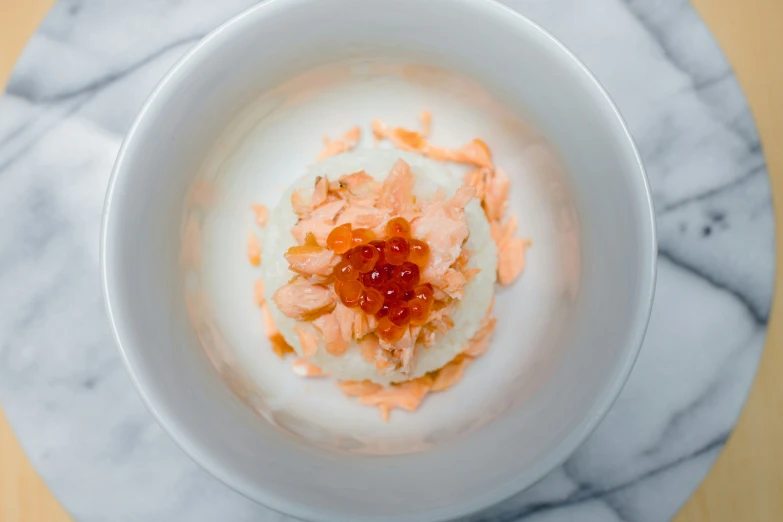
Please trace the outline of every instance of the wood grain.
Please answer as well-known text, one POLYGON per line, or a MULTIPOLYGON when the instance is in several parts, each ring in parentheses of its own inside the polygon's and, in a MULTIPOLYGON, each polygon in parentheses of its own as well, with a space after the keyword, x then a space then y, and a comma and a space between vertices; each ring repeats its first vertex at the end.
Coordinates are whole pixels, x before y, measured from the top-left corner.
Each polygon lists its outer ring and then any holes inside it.
MULTIPOLYGON (((783 278, 776 281, 775 299, 769 335, 761 366, 748 403, 735 432, 707 479, 678 516, 675 522, 734 522, 738 521, 775 522, 783 519, 783 377, 783 278)), ((783 16, 783 0, 691 0, 714 33, 735 69, 754 113, 768 162, 776 205, 783 205, 783 64, 778 55, 783 46, 783 33, 778 29, 783 16)), ((0 522, 57 522, 70 520, 29 464, 0 411, 0 522)), ((27 40, 54 0, 0 0, 0 85, 4 85, 15 61, 27 40)), ((778 274, 783 266, 783 241, 777 243, 778 274)), ((783 230, 783 213, 778 212, 776 218, 777 231, 783 230)))
POLYGON ((12 433, 6 419, 0 410, 0 522, 62 522, 69 521, 70 517, 65 512, 29 463, 24 453, 12 433))

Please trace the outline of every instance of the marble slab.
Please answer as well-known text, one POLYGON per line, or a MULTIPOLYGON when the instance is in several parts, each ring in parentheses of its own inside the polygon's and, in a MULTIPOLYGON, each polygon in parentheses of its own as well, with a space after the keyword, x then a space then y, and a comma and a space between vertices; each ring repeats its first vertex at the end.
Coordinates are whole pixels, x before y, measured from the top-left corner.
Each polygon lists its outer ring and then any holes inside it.
MULTIPOLYGON (((59 0, 27 47, 0 103, 0 310, 0 401, 32 462, 67 509, 80 521, 281 521, 290 519, 255 504, 217 482, 184 455, 156 424, 134 391, 110 335, 101 298, 98 259, 98 234, 105 187, 120 142, 144 98, 174 61, 215 26, 256 2, 249 0, 59 0)), ((648 336, 627 387, 601 426, 568 462, 528 491, 472 518, 470 522, 533 521, 661 521, 670 519, 703 478, 729 437, 752 382, 766 334, 774 273, 773 220, 767 172, 758 135, 736 78, 709 32, 686 0, 507 0, 508 4, 533 18, 560 38, 588 64, 619 105, 641 150, 653 188, 660 238, 658 285, 648 336)))

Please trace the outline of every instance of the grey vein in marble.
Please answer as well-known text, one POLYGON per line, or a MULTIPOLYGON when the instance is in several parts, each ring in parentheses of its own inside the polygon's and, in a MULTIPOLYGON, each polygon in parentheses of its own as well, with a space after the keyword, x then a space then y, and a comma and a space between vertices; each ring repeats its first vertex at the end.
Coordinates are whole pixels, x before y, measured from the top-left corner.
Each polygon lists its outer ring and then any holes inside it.
MULTIPOLYGON (((5 215, 0 227, 0 369, 0 401, 29 456, 57 496, 79 521, 291 520, 246 500, 216 481, 188 459, 160 429, 140 401, 124 372, 106 322, 99 287, 97 241, 104 192, 119 143, 143 100, 172 63, 210 29, 256 2, 249 0, 59 0, 23 54, 0 105, 0 203, 5 215)), ((569 461, 531 489, 467 520, 478 522, 569 520, 655 522, 669 519, 704 476, 730 434, 755 373, 769 315, 774 262, 772 213, 766 168, 754 123, 733 73, 710 34, 686 0, 508 0, 509 4, 550 29, 585 61, 617 102, 638 144, 651 180, 658 217, 660 252, 657 294, 648 335, 629 383, 603 423, 569 461)))

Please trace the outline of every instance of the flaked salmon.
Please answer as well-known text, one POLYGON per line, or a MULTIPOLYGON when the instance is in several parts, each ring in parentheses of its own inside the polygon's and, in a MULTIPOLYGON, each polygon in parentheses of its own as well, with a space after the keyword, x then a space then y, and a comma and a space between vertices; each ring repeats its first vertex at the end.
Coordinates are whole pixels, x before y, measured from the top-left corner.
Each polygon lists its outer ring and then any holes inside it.
POLYGON ((299 340, 302 347, 302 357, 306 359, 310 359, 317 353, 318 347, 318 337, 311 331, 302 327, 295 327, 294 330, 299 340))
POLYGON ((291 282, 278 289, 274 294, 272 298, 280 311, 288 317, 302 321, 308 321, 330 312, 334 309, 337 300, 333 291, 324 285, 312 283, 301 277, 297 277, 291 282))
POLYGON ((489 348, 492 336, 497 322, 496 318, 492 316, 490 311, 483 321, 479 329, 471 339, 467 347, 463 350, 463 354, 472 358, 476 358, 484 354, 489 348))
POLYGON ((295 354, 295 350, 290 346, 282 335, 279 332, 269 337, 273 352, 281 359, 285 358, 285 356, 291 354, 295 354))
POLYGON ((289 264, 289 268, 300 275, 313 276, 311 275, 329 276, 335 265, 339 262, 340 258, 331 251, 326 249, 322 249, 317 252, 294 252, 286 253, 285 257, 289 264))
POLYGON ((361 135, 361 131, 360 127, 356 126, 347 131, 343 136, 335 140, 331 140, 327 137, 324 137, 324 147, 317 157, 318 161, 347 152, 355 148, 359 141, 361 135))
POLYGON ((342 334, 339 322, 335 311, 322 315, 313 321, 313 325, 319 330, 325 342, 325 350, 332 355, 338 356, 343 354, 349 348, 349 342, 345 340, 342 334))
POLYGON ((413 204, 413 191, 414 179, 409 164, 402 159, 398 159, 392 168, 389 174, 384 181, 377 202, 377 206, 382 208, 389 209, 391 214, 400 215, 405 213, 413 204))
MULTIPOLYGON (((486 143, 479 139, 475 139, 458 148, 451 148, 435 146, 429 143, 425 134, 399 127, 390 127, 378 120, 373 120, 372 125, 372 130, 376 140, 387 140, 399 149, 411 152, 416 152, 436 160, 469 164, 481 167, 493 167, 491 153, 486 143)), ((427 126, 426 130, 428 134, 431 121, 431 117, 421 122, 426 122, 427 126)))
POLYGON ((258 278, 254 286, 254 300, 257 306, 261 307, 266 304, 266 300, 264 294, 264 282, 262 278, 258 278))
POLYGON ((363 394, 359 396, 359 402, 362 404, 379 407, 385 406, 387 410, 397 408, 411 412, 417 410, 424 398, 431 389, 433 382, 433 378, 426 374, 425 376, 398 384, 383 388, 377 392, 363 394))
POLYGON ((466 368, 470 361, 468 357, 460 355, 436 372, 431 390, 432 392, 444 391, 462 380, 466 368))
POLYGON ((498 247, 498 282, 503 285, 508 285, 514 282, 524 269, 525 265, 525 257, 527 248, 532 243, 528 240, 512 237, 498 247))
POLYGON ((378 337, 374 335, 367 335, 362 337, 359 343, 360 352, 364 360, 368 362, 374 363, 376 359, 377 355, 380 350, 380 343, 378 337))
POLYGON ((261 244, 258 238, 255 234, 251 233, 248 235, 247 246, 247 258, 251 265, 255 266, 259 266, 261 263, 261 244))
POLYGON ((381 385, 368 380, 362 381, 342 381, 338 383, 338 387, 346 394, 350 396, 359 396, 367 394, 376 393, 384 388, 381 385))
POLYGON ((298 358, 292 362, 292 371, 297 375, 303 377, 319 377, 329 375, 323 371, 323 370, 306 359, 298 358))
POLYGON ((423 209, 421 217, 411 222, 411 232, 413 236, 419 238, 428 243, 430 250, 430 258, 421 275, 423 281, 439 281, 446 272, 462 253, 462 246, 469 235, 469 229, 464 213, 464 207, 475 196, 475 188, 466 185, 460 188, 450 200, 444 202, 436 201, 432 202, 423 209))

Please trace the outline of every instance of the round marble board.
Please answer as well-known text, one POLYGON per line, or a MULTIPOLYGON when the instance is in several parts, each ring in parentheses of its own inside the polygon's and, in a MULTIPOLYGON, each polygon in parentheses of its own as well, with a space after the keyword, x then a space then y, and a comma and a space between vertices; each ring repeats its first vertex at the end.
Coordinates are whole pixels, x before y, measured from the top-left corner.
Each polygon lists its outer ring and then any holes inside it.
MULTIPOLYGON (((24 52, 0 105, 0 261, 0 401, 31 460, 64 506, 80 521, 138 521, 289 520, 234 493, 191 462, 159 428, 138 397, 119 358, 104 313, 98 271, 98 234, 105 188, 121 140, 143 100, 174 61, 212 28, 256 2, 252 0, 59 0, 24 52)), ((728 438, 753 380, 765 336, 773 283, 773 218, 766 168, 754 123, 732 71, 703 23, 685 0, 508 0, 509 4, 548 28, 586 62, 616 100, 639 146, 648 171, 656 205, 660 247, 657 293, 649 329, 639 361, 622 395, 600 427, 567 463, 529 490, 469 520, 473 521, 661 521, 670 519, 703 478, 728 438)))

